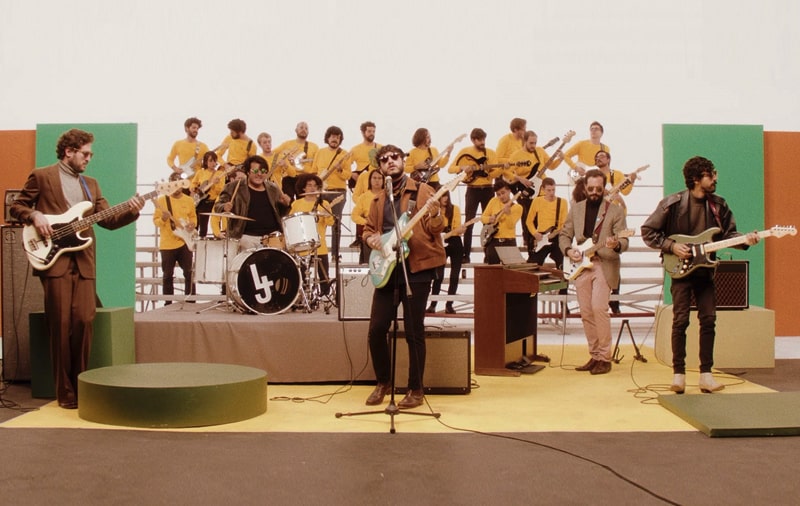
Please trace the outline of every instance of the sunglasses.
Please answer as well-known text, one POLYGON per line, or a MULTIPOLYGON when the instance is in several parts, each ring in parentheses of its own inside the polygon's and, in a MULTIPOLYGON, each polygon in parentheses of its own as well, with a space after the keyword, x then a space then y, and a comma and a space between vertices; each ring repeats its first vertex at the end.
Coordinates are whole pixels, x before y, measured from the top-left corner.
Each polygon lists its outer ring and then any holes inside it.
POLYGON ((384 155, 379 158, 379 162, 382 164, 387 163, 390 159, 394 161, 396 161, 402 156, 398 153, 390 153, 385 155, 384 155))
POLYGON ((585 190, 589 193, 603 193, 604 189, 602 186, 587 186, 585 190))
POLYGON ((254 168, 250 170, 251 173, 256 174, 266 174, 270 171, 266 168, 262 168, 258 167, 260 168, 254 168))

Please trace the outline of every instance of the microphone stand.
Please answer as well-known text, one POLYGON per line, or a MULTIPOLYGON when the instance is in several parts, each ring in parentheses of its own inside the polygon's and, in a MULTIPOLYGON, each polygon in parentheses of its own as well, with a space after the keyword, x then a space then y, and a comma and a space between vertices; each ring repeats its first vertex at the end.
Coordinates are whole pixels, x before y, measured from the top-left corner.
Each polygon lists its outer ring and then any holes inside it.
MULTIPOLYGON (((395 402, 395 387, 397 354, 398 314, 398 308, 400 304, 400 277, 396 271, 398 266, 402 266, 402 274, 405 282, 406 300, 411 300, 413 296, 409 282, 407 268, 403 253, 403 239, 398 216, 394 203, 394 197, 389 178, 387 178, 388 197, 391 203, 390 207, 392 211, 394 222, 394 230, 396 239, 395 252, 396 260, 394 276, 393 304, 394 310, 391 335, 392 345, 390 349, 390 398, 388 406, 383 410, 377 410, 353 413, 335 413, 336 419, 345 416, 355 416, 384 413, 390 416, 390 433, 395 435, 396 431, 394 417, 400 413, 419 416, 430 416, 438 419, 441 415, 437 412, 425 413, 409 411, 400 411, 395 402)), ((412 311, 412 304, 408 303, 405 309, 412 311)), ((412 319, 417 315, 410 314, 412 319)))

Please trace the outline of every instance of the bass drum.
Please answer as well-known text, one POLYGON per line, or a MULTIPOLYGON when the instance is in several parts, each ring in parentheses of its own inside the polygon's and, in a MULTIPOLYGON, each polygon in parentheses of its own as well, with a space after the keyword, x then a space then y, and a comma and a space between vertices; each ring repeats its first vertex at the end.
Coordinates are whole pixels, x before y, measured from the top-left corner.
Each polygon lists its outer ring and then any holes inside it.
POLYGON ((227 274, 227 286, 229 295, 238 308, 246 312, 262 314, 280 314, 293 306, 300 292, 301 280, 299 268, 293 257, 281 250, 269 248, 244 251, 235 257, 227 274))

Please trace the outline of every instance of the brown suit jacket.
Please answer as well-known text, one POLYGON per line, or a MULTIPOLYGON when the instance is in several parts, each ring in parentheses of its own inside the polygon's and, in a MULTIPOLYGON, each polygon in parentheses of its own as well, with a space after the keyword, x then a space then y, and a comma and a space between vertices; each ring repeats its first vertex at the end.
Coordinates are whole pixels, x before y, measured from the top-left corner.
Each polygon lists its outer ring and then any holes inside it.
MULTIPOLYGON (((34 169, 29 176, 19 196, 12 204, 10 211, 11 215, 25 224, 31 224, 34 210, 51 215, 61 215, 70 209, 64 194, 57 164, 46 167, 34 169)), ((80 233, 82 237, 92 237, 92 244, 86 249, 62 254, 49 270, 33 272, 38 276, 57 277, 64 275, 68 268, 71 256, 75 258, 81 277, 95 279, 96 258, 95 237, 91 228, 80 233)), ((83 175, 91 196, 84 193, 86 200, 93 202, 93 207, 85 216, 91 215, 109 208, 108 202, 102 197, 97 180, 83 175)), ((125 211, 97 223, 107 229, 119 228, 135 221, 140 216, 138 212, 125 211)))

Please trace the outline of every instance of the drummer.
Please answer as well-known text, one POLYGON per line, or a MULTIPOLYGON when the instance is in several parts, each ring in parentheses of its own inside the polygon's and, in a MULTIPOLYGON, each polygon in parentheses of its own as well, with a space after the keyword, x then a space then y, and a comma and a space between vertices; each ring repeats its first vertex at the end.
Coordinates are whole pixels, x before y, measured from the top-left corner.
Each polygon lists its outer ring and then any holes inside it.
POLYGON ((319 238, 319 246, 315 249, 300 252, 299 256, 306 256, 315 252, 320 261, 317 265, 317 270, 321 293, 328 294, 330 288, 328 247, 326 240, 326 228, 333 225, 335 221, 330 204, 322 198, 321 188, 323 183, 320 177, 315 174, 301 173, 298 177, 296 183, 296 194, 298 198, 291 204, 291 214, 300 213, 310 213, 316 215, 317 230, 319 238))
POLYGON ((269 169, 267 161, 260 156, 249 156, 244 163, 244 169, 247 176, 246 180, 232 181, 225 185, 214 206, 214 211, 220 213, 232 213, 227 220, 226 234, 229 238, 238 240, 238 250, 243 251, 261 247, 263 239, 276 232, 283 233, 282 217, 288 213, 291 203, 290 197, 281 191, 277 185, 266 180, 269 169))

